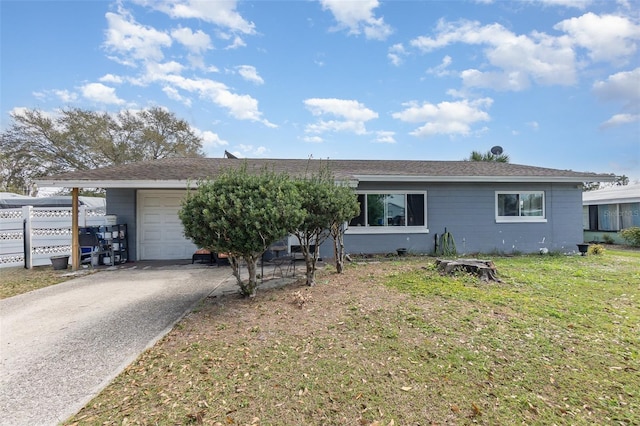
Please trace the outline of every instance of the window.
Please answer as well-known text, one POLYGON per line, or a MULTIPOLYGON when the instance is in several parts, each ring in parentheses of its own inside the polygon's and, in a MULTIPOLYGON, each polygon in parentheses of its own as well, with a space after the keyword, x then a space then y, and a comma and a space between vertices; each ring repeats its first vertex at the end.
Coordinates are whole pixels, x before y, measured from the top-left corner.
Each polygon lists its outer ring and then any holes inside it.
POLYGON ((360 205, 360 214, 349 222, 349 230, 356 232, 399 232, 406 230, 415 231, 417 227, 425 228, 426 224, 426 192, 414 193, 386 192, 387 193, 367 192, 358 194, 358 201, 360 205))
POLYGON ((498 191, 496 194, 496 221, 501 222, 542 222, 546 221, 544 195, 543 191, 520 192, 514 191, 498 191))

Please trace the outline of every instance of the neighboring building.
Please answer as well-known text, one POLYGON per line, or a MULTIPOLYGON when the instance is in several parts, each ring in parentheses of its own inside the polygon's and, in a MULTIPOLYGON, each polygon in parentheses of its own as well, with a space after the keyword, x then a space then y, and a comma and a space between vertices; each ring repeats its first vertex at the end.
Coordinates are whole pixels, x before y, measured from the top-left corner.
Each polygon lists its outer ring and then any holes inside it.
MULTIPOLYGON (((345 235, 345 246, 349 253, 389 253, 401 248, 417 253, 434 253, 437 237, 447 230, 454 236, 459 253, 490 253, 538 252, 542 247, 552 251, 576 251, 576 244, 584 241, 581 220, 582 182, 613 181, 615 176, 535 167, 508 163, 461 161, 337 160, 248 159, 213 158, 173 158, 69 173, 37 180, 40 187, 98 187, 106 189, 108 214, 117 215, 119 223, 127 223, 129 231, 130 260, 188 259, 197 248, 183 236, 183 229, 177 213, 188 186, 195 186, 199 179, 212 179, 226 169, 246 164, 247 170, 256 172, 265 169, 300 177, 326 165, 338 181, 346 181, 354 188, 361 206, 360 215, 351 221, 345 235)), ((332 257, 329 247, 322 247, 322 257, 332 257)))
POLYGON ((617 231, 631 227, 640 227, 640 183, 621 186, 613 186, 583 193, 583 218, 584 240, 588 242, 603 242, 610 240, 619 243, 625 243, 617 231))

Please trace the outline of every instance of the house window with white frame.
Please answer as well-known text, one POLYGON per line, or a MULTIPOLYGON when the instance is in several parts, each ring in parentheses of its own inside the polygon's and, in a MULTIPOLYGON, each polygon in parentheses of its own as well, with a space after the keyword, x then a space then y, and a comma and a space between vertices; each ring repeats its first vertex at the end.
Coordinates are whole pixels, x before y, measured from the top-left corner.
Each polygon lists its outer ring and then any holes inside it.
POLYGON ((358 201, 360 205, 360 214, 349 222, 349 230, 365 232, 400 232, 407 230, 426 229, 426 192, 358 192, 358 201))
POLYGON ((544 191, 496 191, 495 195, 496 199, 496 222, 542 222, 546 221, 545 204, 545 196, 544 191))

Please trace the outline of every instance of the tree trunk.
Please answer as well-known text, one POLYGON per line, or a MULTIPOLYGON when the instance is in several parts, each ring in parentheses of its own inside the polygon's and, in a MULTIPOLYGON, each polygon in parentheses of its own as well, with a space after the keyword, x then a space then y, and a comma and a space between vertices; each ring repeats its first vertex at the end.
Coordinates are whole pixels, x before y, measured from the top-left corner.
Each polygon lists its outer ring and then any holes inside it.
POLYGON ((248 273, 249 277, 247 282, 244 282, 241 277, 240 270, 240 265, 238 259, 233 256, 230 256, 230 262, 233 270, 233 274, 236 278, 240 291, 243 296, 253 297, 256 295, 257 285, 257 261, 259 256, 250 256, 244 257, 245 261, 247 264, 248 273))
POLYGON ((489 281, 502 282, 497 276, 497 269, 492 260, 468 259, 459 259, 453 260, 437 259, 436 264, 441 273, 450 275, 457 271, 462 271, 475 274, 483 281, 487 282, 489 281))
POLYGON ((257 257, 251 257, 246 259, 248 272, 249 276, 249 280, 247 286, 247 296, 254 297, 256 294, 258 284, 257 279, 257 257))
POLYGON ((336 264, 336 269, 337 273, 342 273, 344 269, 344 265, 345 251, 343 233, 339 231, 337 235, 334 238, 334 245, 336 249, 336 256, 335 260, 336 264))

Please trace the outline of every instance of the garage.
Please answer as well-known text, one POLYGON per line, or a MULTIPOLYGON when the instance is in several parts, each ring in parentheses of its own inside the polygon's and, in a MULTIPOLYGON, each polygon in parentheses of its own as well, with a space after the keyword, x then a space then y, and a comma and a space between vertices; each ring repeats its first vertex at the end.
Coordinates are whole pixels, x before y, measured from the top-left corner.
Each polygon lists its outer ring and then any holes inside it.
POLYGON ((189 259, 197 248, 191 241, 184 236, 182 223, 178 216, 178 212, 181 207, 181 201, 185 194, 185 190, 139 190, 137 198, 138 214, 138 259, 143 260, 166 260, 189 259))

